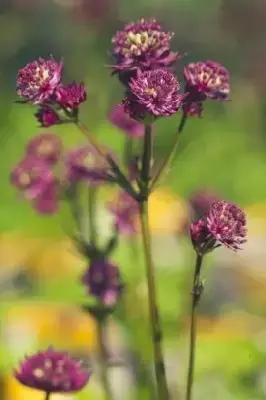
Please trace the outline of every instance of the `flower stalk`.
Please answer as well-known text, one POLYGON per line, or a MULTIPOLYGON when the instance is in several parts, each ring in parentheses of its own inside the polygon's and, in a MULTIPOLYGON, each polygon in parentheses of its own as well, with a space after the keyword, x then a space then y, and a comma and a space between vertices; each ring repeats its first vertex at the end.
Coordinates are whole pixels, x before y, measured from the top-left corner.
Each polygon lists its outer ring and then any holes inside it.
POLYGON ((45 395, 45 400, 49 400, 50 398, 50 394, 48 391, 45 395))
POLYGON ((105 399, 108 400, 112 400, 112 397, 113 398, 109 380, 108 377, 108 355, 105 342, 105 318, 98 318, 96 322, 97 322, 97 331, 99 350, 98 354, 100 371, 100 375, 103 389, 104 389, 105 395, 105 399))
POLYGON ((196 348, 197 326, 197 307, 199 303, 203 290, 203 286, 200 277, 201 269, 203 258, 202 254, 197 254, 196 262, 193 280, 192 289, 192 302, 191 311, 190 338, 189 361, 188 371, 187 382, 186 396, 186 400, 192 400, 192 392, 194 380, 194 376, 195 356, 196 348))

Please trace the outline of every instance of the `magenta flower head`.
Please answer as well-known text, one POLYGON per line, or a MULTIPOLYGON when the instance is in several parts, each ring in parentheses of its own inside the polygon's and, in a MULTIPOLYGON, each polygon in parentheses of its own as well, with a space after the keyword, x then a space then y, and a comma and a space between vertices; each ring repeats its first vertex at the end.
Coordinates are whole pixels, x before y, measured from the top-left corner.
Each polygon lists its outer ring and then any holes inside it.
POLYGON ((41 127, 49 127, 60 123, 61 122, 58 116, 54 110, 51 107, 47 106, 41 106, 35 114, 35 116, 40 124, 41 127))
POLYGON ((246 242, 247 229, 246 228, 246 220, 244 212, 240 208, 233 204, 223 201, 214 201, 210 207, 207 213, 203 218, 196 222, 191 224, 190 230, 192 242, 196 251, 203 255, 222 245, 227 247, 232 250, 239 250, 241 245, 246 242))
POLYGON ((41 134, 31 139, 28 143, 26 149, 26 153, 37 158, 46 162, 50 165, 54 165, 58 161, 63 149, 63 144, 60 138, 56 135, 49 133, 41 134))
POLYGON ((124 108, 126 112, 128 112, 131 117, 138 120, 149 119, 153 119, 164 116, 169 116, 177 112, 182 103, 184 96, 177 93, 179 92, 180 86, 176 78, 171 72, 164 69, 154 69, 154 70, 142 72, 138 70, 136 78, 132 78, 129 84, 130 89, 124 103, 124 108))
POLYGON ((178 54, 170 51, 170 43, 174 33, 163 32, 161 25, 154 19, 147 20, 141 19, 142 20, 125 25, 123 30, 117 32, 112 40, 113 46, 113 55, 116 63, 111 67, 118 73, 126 85, 129 78, 133 76, 136 69, 149 70, 154 68, 169 67, 174 64, 178 57, 178 54))
POLYGON ((41 104, 50 99, 61 80, 63 64, 64 63, 55 61, 53 57, 49 58, 51 59, 46 60, 42 58, 29 63, 23 68, 18 71, 17 78, 17 94, 21 97, 27 102, 34 104, 41 104))
POLYGON ((121 130, 128 136, 133 138, 138 137, 144 137, 145 133, 145 126, 139 122, 129 116, 129 114, 125 112, 124 107, 121 105, 116 105, 111 111, 109 118, 110 122, 111 122, 121 130))
POLYGON ((110 307, 114 306, 117 302, 121 295, 123 287, 121 280, 119 269, 117 266, 103 259, 104 260, 98 260, 92 261, 82 277, 82 282, 87 289, 88 293, 93 296, 105 306, 110 307))
POLYGON ((71 183, 76 183, 80 181, 86 181, 89 185, 94 186, 105 183, 108 179, 110 171, 110 167, 108 163, 105 158, 100 155, 92 146, 84 146, 76 149, 68 153, 66 164, 67 162, 68 178, 71 183))
POLYGON ((69 110, 73 110, 78 108, 80 104, 86 101, 87 97, 86 89, 85 88, 83 83, 78 84, 75 82, 72 83, 67 85, 64 85, 60 84, 57 88, 55 93, 55 97, 58 104, 63 108, 69 110))
POLYGON ((108 209, 114 217, 114 226, 116 231, 125 236, 135 236, 138 232, 138 204, 136 200, 132 198, 129 194, 123 191, 120 191, 116 199, 109 203, 108 209))
POLYGON ((50 214, 55 213, 58 209, 59 185, 49 165, 44 161, 33 156, 30 155, 25 157, 22 161, 18 163, 12 171, 10 177, 11 182, 23 195, 23 197, 30 201, 37 212, 44 214, 50 214))
POLYGON ((87 384, 91 373, 81 367, 81 361, 73 360, 68 353, 55 351, 52 347, 48 349, 26 357, 21 363, 18 369, 14 371, 15 378, 23 385, 49 394, 56 393, 69 393, 81 390, 87 384))

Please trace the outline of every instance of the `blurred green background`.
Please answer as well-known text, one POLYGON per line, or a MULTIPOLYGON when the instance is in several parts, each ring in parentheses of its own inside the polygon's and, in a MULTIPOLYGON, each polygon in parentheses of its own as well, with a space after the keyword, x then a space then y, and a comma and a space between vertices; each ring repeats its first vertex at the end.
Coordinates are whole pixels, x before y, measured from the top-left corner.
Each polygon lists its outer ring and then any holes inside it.
MULTIPOLYGON (((16 72, 26 63, 40 56, 47 57, 51 54, 65 63, 64 77, 65 81, 84 80, 89 98, 82 108, 81 117, 98 139, 122 154, 125 136, 107 121, 107 113, 123 96, 122 87, 105 66, 110 63, 111 36, 126 22, 143 17, 155 16, 168 30, 176 32, 172 48, 188 54, 177 68, 181 80, 183 64, 193 60, 217 60, 229 69, 231 77, 231 101, 224 104, 209 102, 205 104, 203 118, 189 120, 182 138, 175 162, 161 188, 153 194, 151 202, 151 218, 160 305, 165 333, 165 347, 168 378, 174 400, 183 399, 188 351, 188 312, 194 256, 182 228, 191 216, 188 201, 190 194, 201 187, 217 191, 224 198, 238 203, 248 212, 249 242, 238 256, 221 249, 208 258, 205 267, 206 288, 200 311, 198 348, 196 370, 195 400, 211 399, 222 400, 258 400, 266 398, 266 275, 265 271, 266 215, 265 155, 266 145, 266 53, 264 40, 266 32, 266 2, 261 0, 140 0, 132 2, 114 0, 0 0, 0 144, 1 148, 0 243, 0 398, 4 400, 41 400, 41 394, 24 389, 11 378, 12 369, 24 354, 51 344, 91 359, 97 346, 93 320, 80 311, 79 306, 86 300, 78 279, 85 265, 65 235, 73 226, 66 206, 57 217, 38 217, 27 204, 21 201, 9 183, 9 171, 22 155, 28 138, 42 131, 36 125, 32 108, 14 104, 16 72)), ((125 307, 116 311, 108 332, 110 353, 126 361, 126 367, 110 367, 110 375, 116 399, 150 399, 145 386, 150 379, 151 355, 146 305, 146 293, 141 247, 137 238, 136 243, 123 241, 114 257, 120 266, 128 285, 125 307), (136 391, 136 380, 141 383, 143 389, 136 391)), ((158 121, 155 142, 155 156, 162 159, 171 147, 180 116, 158 121)), ((104 399, 97 377, 93 376, 87 389, 77 396, 53 396, 52 400, 69 399, 104 399)), ((83 142, 83 138, 75 127, 63 126, 50 130, 61 135, 67 146, 83 142)), ((103 203, 114 195, 105 189, 98 204, 99 228, 105 236, 109 222, 103 203)))

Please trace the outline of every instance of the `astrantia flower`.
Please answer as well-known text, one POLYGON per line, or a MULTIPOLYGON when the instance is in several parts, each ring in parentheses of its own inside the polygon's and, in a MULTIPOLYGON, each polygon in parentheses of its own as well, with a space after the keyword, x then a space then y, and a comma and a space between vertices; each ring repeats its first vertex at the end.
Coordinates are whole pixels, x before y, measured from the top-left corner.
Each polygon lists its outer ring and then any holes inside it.
POLYGON ((130 137, 143 137, 145 133, 145 126, 139 122, 130 117, 129 114, 124 111, 124 107, 120 105, 116 105, 112 110, 109 116, 110 121, 127 135, 130 137))
POLYGON ((45 134, 41 134, 33 138, 28 142, 26 150, 27 154, 31 155, 48 163, 51 165, 55 164, 58 160, 61 154, 63 147, 62 140, 56 135, 47 133, 45 134))
POLYGON ((72 83, 67 85, 64 85, 60 84, 57 88, 55 93, 55 97, 58 104, 63 108, 72 110, 77 109, 80 104, 87 100, 87 94, 83 83, 78 84, 75 82, 72 83))
POLYGON ((61 80, 63 64, 62 62, 58 63, 52 56, 50 59, 46 60, 42 58, 29 63, 23 68, 18 71, 17 80, 17 94, 21 97, 26 101, 35 104, 40 104, 50 99, 54 92, 57 86, 61 80))
POLYGON ((87 181, 89 185, 98 185, 104 183, 108 179, 108 175, 110 171, 110 167, 108 163, 105 158, 100 155, 92 146, 84 146, 74 150, 68 153, 67 160, 68 179, 73 183, 80 181, 87 181))
POLYGON ((60 123, 60 120, 58 116, 51 107, 47 106, 41 106, 37 112, 36 111, 35 116, 42 127, 49 127, 57 124, 60 123))
POLYGON ((25 157, 22 161, 18 163, 12 171, 10 177, 12 183, 23 195, 26 199, 30 201, 35 209, 40 213, 48 214, 55 213, 58 209, 58 199, 59 185, 51 169, 47 163, 31 155, 25 157))
POLYGON ((136 200, 132 198, 129 194, 123 191, 120 191, 118 197, 109 203, 108 208, 111 213, 114 217, 114 224, 115 228, 121 235, 130 236, 135 235, 138 231, 138 204, 136 200))
POLYGON ((183 112, 186 117, 193 117, 193 116, 197 117, 201 117, 203 109, 203 107, 202 102, 196 102, 190 101, 189 96, 184 100, 184 102, 182 106, 183 112))
POLYGON ((184 76, 186 87, 185 91, 189 93, 189 97, 187 97, 186 101, 201 101, 207 98, 218 100, 227 100, 230 91, 229 82, 229 74, 226 68, 225 68, 220 64, 216 62, 211 61, 207 61, 203 62, 192 63, 188 64, 184 69, 184 76))
POLYGON ((22 384, 28 387, 48 393, 66 393, 80 391, 87 383, 91 373, 81 367, 81 361, 73 360, 67 352, 59 352, 50 348, 44 351, 41 351, 33 355, 26 357, 21 363, 18 369, 14 371, 15 378, 22 384))
POLYGON ((191 224, 190 230, 193 244, 196 250, 202 254, 212 250, 216 247, 223 245, 232 250, 239 250, 241 245, 246 242, 247 229, 246 228, 246 220, 244 212, 240 208, 233 204, 223 201, 214 201, 210 207, 207 214, 201 219, 195 223, 191 224))
POLYGON ((132 78, 129 85, 130 87, 130 91, 128 91, 128 95, 124 102, 124 108, 134 119, 143 119, 148 117, 155 118, 162 116, 168 116, 177 112, 182 103, 184 96, 179 94, 178 93, 180 86, 174 75, 169 71, 162 69, 156 69, 154 70, 142 72, 138 70, 136 78, 132 78))
POLYGON ((137 69, 145 70, 154 68, 167 67, 171 66, 178 59, 178 54, 170 51, 170 43, 174 33, 163 32, 161 25, 157 23, 155 19, 146 20, 142 18, 141 20, 125 25, 123 30, 117 32, 112 40, 113 44, 113 53, 116 63, 112 67, 116 71, 121 73, 133 71, 137 69))
POLYGON ((92 261, 88 268, 85 272, 82 278, 82 282, 86 287, 89 294, 95 297, 100 301, 106 306, 113 306, 117 301, 121 295, 122 290, 122 286, 119 269, 117 266, 111 263, 106 260, 95 260, 97 261, 92 261))

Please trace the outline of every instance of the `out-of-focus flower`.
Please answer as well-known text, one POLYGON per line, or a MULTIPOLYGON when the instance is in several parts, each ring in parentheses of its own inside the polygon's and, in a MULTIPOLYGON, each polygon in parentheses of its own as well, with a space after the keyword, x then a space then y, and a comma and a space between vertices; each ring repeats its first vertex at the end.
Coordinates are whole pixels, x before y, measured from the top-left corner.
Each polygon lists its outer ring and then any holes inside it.
POLYGON ((220 64, 216 62, 211 61, 202 62, 192 63, 188 64, 184 69, 184 77, 186 86, 184 90, 190 94, 186 99, 186 102, 190 103, 199 102, 208 98, 216 100, 227 100, 230 91, 229 82, 229 74, 227 69, 220 64))
POLYGON ((49 165, 43 161, 33 156, 27 156, 15 166, 11 173, 10 178, 13 185, 22 192, 24 197, 32 202, 33 206, 39 213, 48 214, 55 213, 58 209, 58 196, 59 188, 58 183, 49 165))
POLYGON ((89 185, 93 185, 93 186, 101 184, 108 180, 108 175, 110 171, 110 167, 108 163, 105 158, 100 155, 92 146, 83 146, 69 152, 67 159, 68 178, 71 183, 75 183, 82 180, 87 181, 89 185))
POLYGON ((108 209, 114 217, 114 222, 115 228, 121 235, 130 236, 134 235, 138 233, 138 204, 136 200, 132 198, 129 194, 123 191, 120 191, 117 198, 108 204, 108 209))
POLYGON ((202 115, 203 107, 202 102, 194 102, 189 100, 189 96, 184 100, 183 107, 182 105, 183 112, 186 117, 194 117, 192 116, 201 117, 202 115))
POLYGON ((211 205, 216 201, 220 200, 220 196, 216 193, 213 191, 205 189, 194 192, 189 199, 189 203, 192 209, 193 214, 193 220, 197 220, 203 217, 208 211, 211 205))
POLYGON ((43 391, 46 393, 61 393, 75 392, 81 390, 87 383, 91 373, 81 367, 81 361, 73 360, 68 353, 56 351, 49 347, 47 350, 39 352, 31 356, 26 357, 21 363, 18 369, 14 373, 16 379, 22 384, 37 390, 43 391))
POLYGON ((126 98, 124 101, 124 110, 129 113, 132 118, 139 119, 144 119, 149 117, 154 118, 171 115, 177 112, 185 96, 178 93, 180 86, 174 75, 170 72, 164 69, 156 69, 149 71, 143 71, 138 70, 136 78, 132 78, 129 85, 130 89, 126 98))
POLYGON ((58 116, 54 110, 51 107, 47 106, 41 106, 35 114, 35 116, 42 127, 49 127, 60 123, 60 120, 58 116))
POLYGON ((60 84, 56 89, 55 93, 55 97, 57 102, 61 107, 65 109, 72 110, 77 109, 81 103, 85 102, 87 98, 87 95, 86 90, 83 83, 81 83, 77 84, 76 82, 72 82, 71 84, 66 85, 60 84))
POLYGON ((17 78, 17 94, 21 97, 26 101, 35 104, 39 104, 43 103, 51 98, 56 88, 61 80, 63 64, 64 63, 55 61, 51 55, 51 58, 47 60, 40 58, 39 59, 29 63, 24 67, 18 71, 17 78))
POLYGON ((170 43, 174 33, 163 32, 161 25, 154 19, 147 20, 141 19, 138 21, 125 25, 123 30, 117 32, 112 40, 113 46, 113 54, 115 61, 115 65, 112 65, 112 68, 121 75, 125 75, 122 79, 126 84, 128 79, 134 75, 134 70, 139 69, 144 70, 165 67, 169 67, 174 64, 178 57, 178 53, 175 53, 170 50, 170 43))
POLYGON ((145 133, 145 126, 139 122, 130 117, 128 113, 125 112, 124 108, 120 105, 116 105, 111 111, 109 115, 109 120, 116 126, 121 130, 128 136, 133 138, 138 137, 143 137, 145 133))
POLYGON ((82 278, 82 282, 86 287, 89 294, 95 297, 106 306, 113 306, 117 301, 120 298, 123 286, 121 280, 119 269, 117 266, 111 263, 106 260, 96 260, 91 262, 91 263, 85 272, 82 278))
POLYGON ((63 145, 61 139, 57 135, 49 133, 41 134, 33 138, 28 142, 26 150, 26 154, 33 156, 46 162, 51 165, 54 165, 58 160, 61 154, 63 149, 63 145))
POLYGON ((197 252, 203 254, 210 251, 219 246, 223 245, 234 251, 241 249, 240 245, 246 242, 247 229, 246 228, 246 220, 244 212, 240 208, 233 204, 223 201, 214 201, 210 207, 205 217, 194 223, 192 223, 190 229, 192 242, 197 252))

